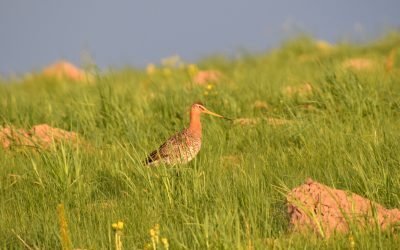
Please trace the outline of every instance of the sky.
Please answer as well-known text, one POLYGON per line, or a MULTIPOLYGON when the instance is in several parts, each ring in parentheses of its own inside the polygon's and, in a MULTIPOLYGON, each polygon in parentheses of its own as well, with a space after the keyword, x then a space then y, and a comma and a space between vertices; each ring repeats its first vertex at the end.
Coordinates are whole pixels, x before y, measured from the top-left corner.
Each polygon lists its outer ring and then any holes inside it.
POLYGON ((178 54, 185 62, 193 62, 216 53, 231 56, 239 55, 241 51, 254 52, 262 52, 278 46, 282 41, 304 32, 317 39, 321 39, 333 43, 342 41, 363 42, 379 37, 391 30, 400 28, 400 0, 283 0, 279 1, 263 0, 204 0, 200 1, 182 0, 117 0, 113 1, 99 0, 71 0, 67 1, 53 0, 0 0, 0 74, 12 74, 38 70, 60 59, 64 59, 81 66, 88 54, 100 68, 117 68, 127 66, 142 67, 150 63, 159 63, 162 58, 178 54))

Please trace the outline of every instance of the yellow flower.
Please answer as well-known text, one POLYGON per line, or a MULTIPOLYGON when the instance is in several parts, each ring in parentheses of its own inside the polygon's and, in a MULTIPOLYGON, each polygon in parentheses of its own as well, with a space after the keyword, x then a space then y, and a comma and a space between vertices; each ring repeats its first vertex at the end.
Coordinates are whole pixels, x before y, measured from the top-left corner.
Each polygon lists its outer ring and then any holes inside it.
POLYGON ((118 223, 113 223, 112 226, 113 229, 116 230, 122 230, 124 225, 125 224, 121 221, 116 222, 118 223))
POLYGON ((68 223, 65 216, 64 205, 63 203, 57 205, 57 211, 59 222, 60 231, 61 237, 62 248, 65 249, 70 249, 71 247, 71 242, 68 231, 68 223))
POLYGON ((151 239, 153 243, 154 244, 158 244, 159 242, 159 231, 160 227, 159 224, 155 224, 155 225, 151 230, 150 228, 150 233, 151 239))
POLYGON ((210 94, 209 93, 208 91, 204 91, 204 95, 206 96, 210 94))
POLYGON ((164 76, 168 77, 172 75, 172 72, 170 68, 163 68, 163 72, 164 76))
POLYGON ((146 73, 149 75, 151 75, 155 73, 156 71, 156 66, 153 64, 148 64, 146 68, 146 73))
POLYGON ((150 236, 153 237, 156 235, 155 231, 152 227, 152 229, 150 229, 150 236))
POLYGON ((195 64, 191 64, 187 66, 189 67, 187 68, 189 75, 193 76, 197 74, 199 70, 197 66, 195 64))
POLYGON ((165 249, 169 249, 169 243, 167 238, 162 238, 161 240, 163 244, 165 249))
POLYGON ((209 90, 210 90, 214 87, 213 86, 212 84, 208 84, 206 88, 209 90))
POLYGON ((350 248, 353 249, 354 249, 355 245, 355 241, 353 236, 351 234, 349 237, 350 244, 350 248))

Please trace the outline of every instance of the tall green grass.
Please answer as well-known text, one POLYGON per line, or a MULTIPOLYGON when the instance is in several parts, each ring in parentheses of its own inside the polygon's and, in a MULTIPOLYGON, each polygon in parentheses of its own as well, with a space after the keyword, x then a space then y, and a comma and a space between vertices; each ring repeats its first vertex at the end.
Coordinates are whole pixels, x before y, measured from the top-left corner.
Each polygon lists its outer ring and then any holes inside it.
MULTIPOLYGON (((292 188, 303 183, 309 177, 327 185, 352 191, 380 203, 389 208, 400 207, 400 80, 398 67, 387 73, 384 68, 386 58, 400 40, 396 34, 367 45, 339 45, 327 50, 320 50, 311 39, 303 38, 285 43, 281 48, 262 55, 246 56, 237 60, 210 58, 198 63, 200 69, 218 69, 225 75, 206 95, 206 88, 193 83, 187 68, 171 69, 171 75, 164 74, 160 66, 154 74, 149 75, 144 71, 127 68, 97 75, 95 84, 77 84, 62 80, 50 79, 36 74, 11 82, 3 79, 0 85, 0 118, 3 125, 27 128, 42 123, 79 133, 86 141, 76 146, 65 143, 48 150, 34 150, 22 147, 0 151, 0 247, 4 249, 61 249, 62 245, 56 205, 63 204, 71 242, 74 248, 95 249, 112 249, 114 245, 112 222, 124 221, 122 241, 125 249, 142 249, 152 241, 148 230, 160 224, 160 236, 167 238, 171 249, 308 249, 312 248, 331 249, 351 248, 350 235, 339 235, 327 240, 290 233, 282 187, 292 188), (190 163, 183 166, 150 168, 141 165, 144 157, 172 134, 187 125, 190 105, 199 99, 211 110, 228 117, 258 119, 259 123, 245 126, 207 116, 202 117, 203 127, 203 147, 199 155, 190 163), (342 63, 346 58, 367 58, 375 62, 375 67, 367 70, 350 70, 342 68, 342 63), (307 82, 313 86, 313 94, 286 96, 282 89, 288 86, 299 86, 307 82), (277 126, 266 123, 267 117, 291 120, 288 124, 277 126), (268 103, 268 109, 254 107, 256 100, 268 103)), ((400 244, 398 232, 384 232, 373 228, 368 231, 351 231, 356 249, 396 249, 400 244)))

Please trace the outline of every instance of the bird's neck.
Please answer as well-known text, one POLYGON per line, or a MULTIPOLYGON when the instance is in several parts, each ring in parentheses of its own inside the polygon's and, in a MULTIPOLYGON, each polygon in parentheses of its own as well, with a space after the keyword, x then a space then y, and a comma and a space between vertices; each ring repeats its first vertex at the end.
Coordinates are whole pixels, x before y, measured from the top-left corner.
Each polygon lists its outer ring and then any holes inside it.
POLYGON ((200 114, 198 113, 194 113, 192 112, 190 116, 190 121, 189 130, 194 134, 197 136, 201 137, 202 133, 202 130, 200 118, 200 114))

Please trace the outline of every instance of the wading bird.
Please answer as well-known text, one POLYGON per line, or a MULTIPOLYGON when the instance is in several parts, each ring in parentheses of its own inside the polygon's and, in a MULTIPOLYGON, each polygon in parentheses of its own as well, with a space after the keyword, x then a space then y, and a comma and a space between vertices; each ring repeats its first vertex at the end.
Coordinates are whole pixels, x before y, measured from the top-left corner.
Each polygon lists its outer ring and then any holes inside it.
POLYGON ((197 155, 201 148, 202 136, 202 129, 201 124, 200 117, 202 113, 208 114, 222 118, 230 120, 218 114, 212 112, 208 110, 200 103, 194 103, 191 107, 190 118, 190 122, 189 127, 171 137, 156 150, 155 150, 147 157, 145 161, 145 165, 151 166, 155 166, 161 164, 173 165, 180 164, 184 164, 189 162, 197 155))

